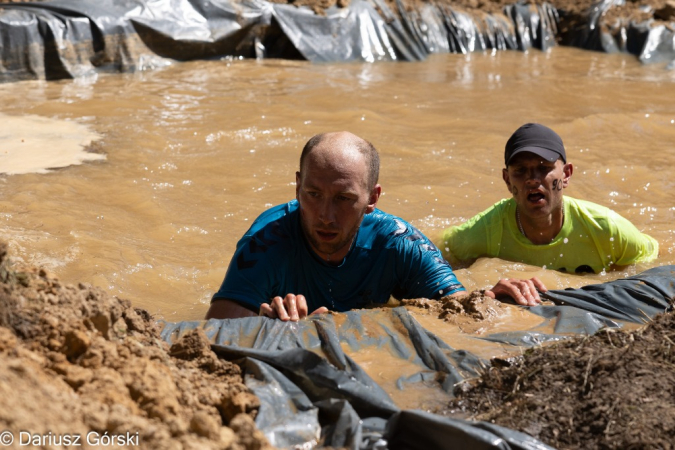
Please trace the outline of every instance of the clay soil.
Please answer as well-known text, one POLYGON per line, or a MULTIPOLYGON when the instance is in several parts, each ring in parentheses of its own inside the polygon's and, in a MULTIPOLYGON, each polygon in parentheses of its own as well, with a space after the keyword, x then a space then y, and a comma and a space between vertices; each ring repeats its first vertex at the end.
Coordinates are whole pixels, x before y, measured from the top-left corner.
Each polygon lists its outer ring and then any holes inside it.
MULTIPOLYGON (((191 332, 171 346, 160 339, 158 325, 147 312, 132 307, 129 302, 110 296, 99 289, 84 285, 64 285, 42 269, 11 267, 6 254, 6 244, 0 243, 0 430, 14 433, 14 443, 7 448, 21 448, 21 442, 31 442, 30 448, 65 448, 64 435, 73 441, 79 435, 80 448, 104 448, 88 445, 87 442, 111 443, 110 436, 117 436, 115 448, 168 449, 271 449, 262 433, 256 429, 254 421, 260 402, 243 383, 240 368, 233 363, 219 359, 211 350, 209 342, 202 330, 191 332)), ((8 435, 3 435, 1 444, 7 444, 8 435)))
POLYGON ((632 332, 604 330, 593 336, 532 350, 514 363, 497 360, 478 378, 458 386, 456 399, 440 414, 490 422, 524 432, 557 449, 673 449, 675 445, 675 315, 668 313, 656 317, 652 322, 640 330, 632 332))

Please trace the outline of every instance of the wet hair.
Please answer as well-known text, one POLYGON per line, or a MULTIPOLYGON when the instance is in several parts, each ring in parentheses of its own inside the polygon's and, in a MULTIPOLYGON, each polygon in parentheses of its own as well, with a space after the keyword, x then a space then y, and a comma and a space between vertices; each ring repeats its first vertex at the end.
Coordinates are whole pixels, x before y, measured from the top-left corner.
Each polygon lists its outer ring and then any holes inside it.
MULTIPOLYGON (((380 164, 379 153, 372 143, 356 136, 349 141, 351 142, 364 157, 368 168, 368 177, 367 184, 368 190, 372 190, 378 182, 379 176, 379 168, 380 164)), ((307 155, 316 147, 325 140, 329 133, 322 133, 314 136, 308 140, 303 149, 300 158, 300 171, 302 172, 303 165, 307 155)))

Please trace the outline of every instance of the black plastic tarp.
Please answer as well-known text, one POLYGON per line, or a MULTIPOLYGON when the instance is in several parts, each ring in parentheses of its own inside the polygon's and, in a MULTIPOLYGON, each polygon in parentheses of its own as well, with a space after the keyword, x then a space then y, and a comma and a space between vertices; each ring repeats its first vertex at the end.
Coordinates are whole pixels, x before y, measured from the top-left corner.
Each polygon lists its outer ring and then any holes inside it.
MULTIPOLYGON (((412 61, 421 60, 434 53, 465 53, 492 49, 503 50, 547 49, 555 45, 560 12, 546 2, 537 5, 518 2, 506 6, 500 14, 469 13, 453 7, 446 1, 417 3, 412 9, 398 0, 354 0, 345 8, 331 7, 320 15, 308 8, 257 0, 99 0, 92 2, 77 0, 48 0, 35 3, 0 3, 0 82, 34 79, 56 79, 82 77, 95 72, 128 72, 151 69, 176 61, 232 57, 304 59, 315 62, 377 61, 390 60, 412 61)), ((600 26, 600 20, 606 9, 619 6, 615 0, 602 0, 589 10, 587 23, 570 34, 563 44, 607 52, 628 52, 637 55, 644 62, 675 62, 675 36, 672 28, 647 22, 600 26)))
MULTIPOLYGON (((341 314, 324 314, 293 323, 259 317, 236 319, 165 323, 161 337, 171 343, 185 333, 199 327, 203 328, 212 343, 212 348, 220 357, 237 361, 243 366, 246 384, 262 400, 256 423, 273 445, 284 448, 300 445, 342 447, 365 450, 466 448, 477 449, 546 449, 550 447, 523 433, 487 423, 454 419, 414 409, 400 410, 388 394, 349 354, 373 348, 420 368, 414 375, 403 376, 395 383, 399 390, 411 389, 417 383, 436 386, 440 395, 451 395, 456 384, 469 377, 474 377, 491 363, 441 339, 421 326, 404 307, 357 310, 341 314)), ((621 328, 625 322, 644 323, 655 315, 670 309, 675 293, 675 266, 663 266, 646 271, 636 276, 581 288, 549 291, 544 298, 552 303, 527 309, 543 318, 543 323, 531 329, 482 335, 475 339, 523 348, 581 335, 593 334, 604 327, 621 328)))
POLYGON ((610 23, 601 22, 610 8, 618 8, 624 4, 624 0, 601 0, 589 8, 587 23, 569 35, 562 43, 582 48, 610 53, 624 52, 636 55, 642 63, 667 63, 667 69, 675 69, 675 22, 671 22, 668 26, 662 23, 657 25, 652 19, 642 22, 636 22, 632 20, 616 20, 610 23))
POLYGON ((232 57, 261 58, 267 57, 304 59, 315 62, 403 60, 407 61, 422 60, 432 53, 449 52, 468 52, 489 49, 512 49, 547 48, 554 44, 556 12, 548 3, 538 6, 514 5, 507 7, 504 14, 472 16, 443 4, 426 3, 418 10, 407 11, 399 0, 393 12, 383 0, 353 0, 347 8, 332 7, 320 16, 307 8, 256 0, 99 0, 92 2, 77 0, 48 0, 40 3, 0 3, 0 81, 72 78, 97 72, 126 72, 149 69, 182 60, 232 57))

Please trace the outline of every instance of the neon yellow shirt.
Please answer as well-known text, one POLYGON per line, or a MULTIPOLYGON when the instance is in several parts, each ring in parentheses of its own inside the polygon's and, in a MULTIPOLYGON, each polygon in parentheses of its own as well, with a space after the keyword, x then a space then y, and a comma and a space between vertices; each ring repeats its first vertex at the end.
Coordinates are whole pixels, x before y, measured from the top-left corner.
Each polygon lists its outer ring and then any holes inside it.
POLYGON ((641 232, 629 221, 608 208, 589 202, 564 196, 565 220, 561 230, 551 243, 537 246, 520 233, 516 220, 516 204, 513 198, 502 200, 461 225, 447 229, 443 233, 440 247, 447 260, 472 260, 481 256, 498 257, 502 259, 568 272, 599 272, 613 265, 623 266, 639 262, 651 262, 658 256, 658 242, 653 238, 641 232))

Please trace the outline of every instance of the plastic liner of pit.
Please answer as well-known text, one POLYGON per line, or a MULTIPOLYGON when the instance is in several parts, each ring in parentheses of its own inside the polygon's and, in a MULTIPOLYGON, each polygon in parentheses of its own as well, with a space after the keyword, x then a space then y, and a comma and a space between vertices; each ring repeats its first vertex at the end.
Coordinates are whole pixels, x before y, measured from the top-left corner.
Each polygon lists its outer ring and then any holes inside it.
POLYGON ((604 17, 611 8, 623 5, 626 0, 601 0, 589 9, 586 23, 573 31, 570 35, 562 39, 562 44, 609 53, 615 53, 622 52, 636 55, 642 63, 667 63, 667 69, 675 69, 675 21, 668 24, 655 24, 653 20, 640 21, 616 19, 609 24, 604 17))
MULTIPOLYGON (((411 9, 398 0, 353 0, 347 8, 332 7, 319 16, 307 8, 256 0, 99 0, 95 2, 83 2, 79 0, 48 0, 34 3, 0 3, 0 83, 29 79, 57 79, 83 77, 98 72, 130 72, 164 66, 172 62, 196 59, 217 59, 229 57, 304 59, 315 62, 326 62, 400 60, 407 61, 421 60, 434 53, 466 53, 475 51, 547 49, 555 45, 560 12, 548 3, 534 4, 516 3, 506 6, 501 14, 470 13, 454 7, 446 1, 419 2, 411 9)), ((671 27, 653 25, 649 22, 601 26, 600 19, 608 8, 621 4, 624 0, 602 0, 589 10, 587 23, 567 36, 562 44, 609 52, 623 51, 638 55, 642 62, 671 62, 670 67, 675 66, 675 37, 671 27)))
POLYGON ((98 72, 130 72, 164 66, 174 61, 231 57, 304 59, 314 62, 326 62, 400 60, 408 61, 421 60, 433 53, 538 48, 544 50, 555 44, 556 10, 547 3, 537 6, 516 4, 506 7, 503 14, 471 15, 442 3, 426 3, 408 12, 400 0, 390 4, 382 0, 353 0, 347 8, 332 7, 319 16, 308 8, 257 0, 101 0, 86 2, 79 0, 49 0, 32 3, 0 3, 0 82, 30 79, 57 79, 81 77, 98 72))
MULTIPOLYGON (((246 383, 262 401, 256 423, 273 445, 280 447, 309 446, 373 450, 396 449, 421 450, 447 448, 498 449, 549 449, 546 445, 526 434, 487 423, 454 419, 414 409, 402 410, 349 354, 370 349, 393 355, 403 364, 412 363, 419 367, 418 373, 401 377, 396 383, 398 390, 414 389, 415 385, 435 386, 439 394, 452 395, 453 387, 465 378, 476 376, 479 369, 490 364, 465 350, 453 347, 422 327, 403 307, 352 311, 340 316, 340 321, 328 314, 293 323, 258 317, 239 319, 165 323, 161 337, 171 343, 188 331, 202 326, 211 341, 213 350, 221 357, 239 362, 244 368, 246 383)), ((651 269, 635 276, 576 289, 554 290, 543 295, 554 304, 531 307, 529 311, 545 319, 543 324, 529 330, 489 334, 474 338, 525 348, 578 335, 592 334, 605 327, 618 328, 627 322, 644 323, 657 314, 669 310, 675 294, 675 265, 651 269)))

